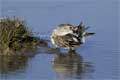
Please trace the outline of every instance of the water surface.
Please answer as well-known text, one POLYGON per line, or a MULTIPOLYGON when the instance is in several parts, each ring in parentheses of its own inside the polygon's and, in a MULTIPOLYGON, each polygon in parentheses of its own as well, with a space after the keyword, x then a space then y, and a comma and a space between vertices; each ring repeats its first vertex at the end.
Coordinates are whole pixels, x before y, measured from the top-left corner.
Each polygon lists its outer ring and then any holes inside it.
MULTIPOLYGON (((41 36, 46 38, 49 39, 49 35, 51 34, 52 29, 53 29, 58 25, 62 23, 70 23, 76 25, 77 25, 82 21, 87 25, 92 27, 88 30, 88 31, 97 33, 95 35, 89 38, 87 38, 86 43, 79 48, 76 49, 76 52, 69 52, 66 50, 61 49, 63 50, 50 49, 54 46, 45 47, 41 49, 41 47, 35 54, 28 56, 0 56, 0 80, 14 80, 18 79, 27 80, 83 80, 81 79, 90 80, 88 79, 95 80, 118 80, 119 74, 118 75, 119 70, 119 66, 118 59, 120 51, 118 47, 118 22, 119 14, 118 16, 119 1, 117 0, 99 0, 101 1, 93 0, 69 1, 39 1, 35 0, 29 1, 16 1, 14 0, 10 1, 6 0, 2 0, 1 3, 1 17, 8 16, 16 16, 22 18, 27 21, 28 27, 34 31, 37 36, 41 36)), ((30 53, 25 53, 28 54, 30 53)))

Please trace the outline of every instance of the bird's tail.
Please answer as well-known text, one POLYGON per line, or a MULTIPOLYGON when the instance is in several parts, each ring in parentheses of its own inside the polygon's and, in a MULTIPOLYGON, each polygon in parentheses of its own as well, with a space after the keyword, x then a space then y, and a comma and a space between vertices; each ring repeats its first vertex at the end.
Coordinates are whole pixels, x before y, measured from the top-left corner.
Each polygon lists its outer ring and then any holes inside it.
POLYGON ((90 33, 86 32, 84 36, 86 37, 96 34, 94 33, 90 33))

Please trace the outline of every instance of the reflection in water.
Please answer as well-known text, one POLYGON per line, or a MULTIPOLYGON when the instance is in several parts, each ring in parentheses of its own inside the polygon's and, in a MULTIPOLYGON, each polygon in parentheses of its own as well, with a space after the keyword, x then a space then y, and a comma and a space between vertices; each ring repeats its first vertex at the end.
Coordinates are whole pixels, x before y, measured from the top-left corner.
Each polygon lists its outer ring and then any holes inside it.
POLYGON ((27 57, 25 56, 2 56, 4 55, 0 56, 0 73, 5 74, 11 72, 13 72, 17 70, 22 69, 25 67, 27 61, 27 57))
MULTIPOLYGON (((51 48, 47 46, 48 47, 41 47, 38 51, 37 53, 48 53, 50 55, 55 55, 54 59, 52 63, 53 69, 56 73, 58 76, 56 77, 61 79, 60 80, 67 78, 75 78, 79 79, 85 77, 86 77, 86 73, 92 72, 93 71, 93 67, 90 63, 86 62, 84 62, 83 57, 79 55, 79 54, 74 51, 70 51, 66 53, 62 53, 60 50, 60 49, 51 48)), ((23 73, 25 72, 28 67, 28 60, 32 57, 34 57, 36 53, 24 53, 26 54, 10 55, 12 56, 8 55, 9 56, 5 55, 0 55, 0 77, 1 79, 10 78, 8 77, 12 75, 16 76, 16 74, 23 73)), ((50 64, 49 66, 51 66, 50 64)), ((35 69, 34 67, 33 69, 35 69)), ((34 72, 33 74, 35 74, 34 72)), ((39 75, 41 75, 40 73, 39 75)), ((88 74, 87 76, 89 76, 88 74)))
POLYGON ((31 57, 31 54, 30 56, 26 55, 20 54, 22 55, 0 55, 0 74, 1 78, 7 78, 7 74, 9 77, 10 73, 12 75, 19 73, 24 72, 27 66, 27 64, 29 57, 31 57))
MULTIPOLYGON (((38 50, 35 48, 34 47, 27 49, 23 49, 21 52, 10 50, 7 51, 6 49, 5 53, 2 53, 1 49, 0 52, 0 80, 2 78, 6 78, 10 75, 17 74, 17 73, 21 73, 22 72, 23 73, 26 69, 28 66, 28 60, 32 57, 34 57, 37 53, 38 50)), ((48 47, 47 42, 46 42, 42 40, 38 43, 40 45, 36 47, 44 47, 42 48, 47 47, 48 47)))
POLYGON ((79 78, 83 78, 81 77, 85 75, 85 73, 93 72, 93 67, 90 63, 86 62, 84 62, 82 56, 81 56, 74 51, 70 51, 67 53, 61 53, 57 55, 58 56, 54 58, 53 63, 53 67, 55 71, 58 75, 60 78, 72 78, 70 77, 79 78))

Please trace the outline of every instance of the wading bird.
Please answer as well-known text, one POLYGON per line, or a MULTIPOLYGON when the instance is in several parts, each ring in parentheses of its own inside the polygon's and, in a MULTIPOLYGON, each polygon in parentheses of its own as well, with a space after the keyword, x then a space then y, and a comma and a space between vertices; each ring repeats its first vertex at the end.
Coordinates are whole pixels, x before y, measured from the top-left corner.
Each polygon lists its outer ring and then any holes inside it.
POLYGON ((81 44, 85 43, 85 38, 88 36, 95 34, 96 33, 89 33, 85 31, 90 27, 85 27, 85 26, 82 21, 78 26, 76 26, 69 24, 63 24, 57 25, 59 26, 55 29, 53 31, 51 35, 51 41, 53 45, 55 45, 56 48, 62 48, 60 47, 65 48, 66 48, 70 50, 74 50, 75 48, 80 46, 81 44))

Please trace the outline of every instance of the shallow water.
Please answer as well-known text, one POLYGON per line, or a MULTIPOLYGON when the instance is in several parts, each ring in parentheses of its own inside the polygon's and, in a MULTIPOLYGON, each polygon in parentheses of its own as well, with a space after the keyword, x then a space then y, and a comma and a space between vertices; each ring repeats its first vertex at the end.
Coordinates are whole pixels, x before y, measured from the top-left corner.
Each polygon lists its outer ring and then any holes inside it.
MULTIPOLYGON (((76 25, 77 25, 82 21, 87 25, 92 27, 88 30, 88 31, 97 33, 95 35, 90 37, 91 38, 87 38, 86 43, 79 48, 76 49, 76 52, 69 52, 66 50, 62 49, 60 50, 52 48, 53 46, 52 47, 51 43, 49 47, 45 47, 39 48, 39 49, 35 54, 31 54, 26 56, 0 56, 0 80, 14 80, 18 79, 23 80, 83 80, 81 79, 90 80, 88 79, 95 80, 118 80, 119 74, 118 74, 120 70, 118 60, 120 52, 118 39, 120 39, 118 36, 118 21, 119 16, 118 14, 119 10, 118 10, 120 2, 117 0, 99 0, 101 1, 93 0, 69 1, 46 1, 48 0, 42 1, 33 0, 29 1, 28 0, 24 1, 20 1, 10 0, 12 1, 6 0, 2 0, 1 3, 1 17, 6 16, 16 16, 22 18, 27 21, 28 26, 30 26, 29 28, 33 30, 37 36, 42 36, 40 37, 49 39, 49 36, 54 28, 61 23, 70 23, 76 25)), ((25 53, 28 54, 30 53, 25 53)))

